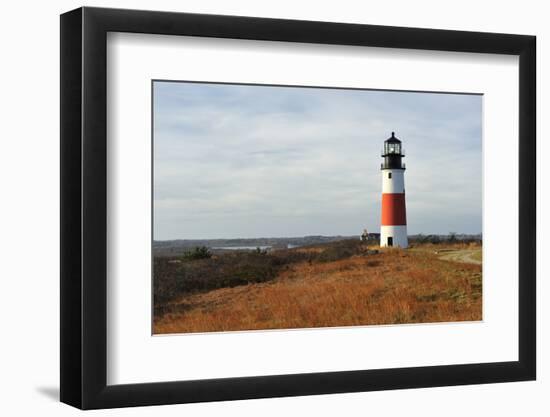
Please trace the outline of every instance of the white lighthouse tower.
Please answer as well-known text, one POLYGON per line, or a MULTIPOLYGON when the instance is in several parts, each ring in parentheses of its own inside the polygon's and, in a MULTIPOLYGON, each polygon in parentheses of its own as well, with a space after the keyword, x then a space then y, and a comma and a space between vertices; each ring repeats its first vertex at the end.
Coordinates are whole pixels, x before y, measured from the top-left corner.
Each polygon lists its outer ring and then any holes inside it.
POLYGON ((385 141, 382 156, 385 159, 381 165, 382 177, 382 199, 381 222, 380 244, 382 247, 393 246, 404 248, 408 247, 404 180, 405 164, 402 163, 402 159, 405 155, 402 149, 401 142, 392 131, 392 136, 385 141))

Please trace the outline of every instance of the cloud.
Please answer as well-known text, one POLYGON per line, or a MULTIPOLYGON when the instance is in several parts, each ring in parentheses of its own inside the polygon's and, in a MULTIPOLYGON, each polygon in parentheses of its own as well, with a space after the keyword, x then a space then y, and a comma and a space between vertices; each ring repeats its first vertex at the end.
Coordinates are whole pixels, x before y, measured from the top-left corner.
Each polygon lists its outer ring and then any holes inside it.
POLYGON ((156 82, 154 90, 154 239, 207 238, 356 234, 365 227, 373 231, 379 230, 381 181, 380 152, 384 140, 394 131, 402 139, 407 155, 406 185, 409 233, 481 232, 481 96, 332 89, 156 82))

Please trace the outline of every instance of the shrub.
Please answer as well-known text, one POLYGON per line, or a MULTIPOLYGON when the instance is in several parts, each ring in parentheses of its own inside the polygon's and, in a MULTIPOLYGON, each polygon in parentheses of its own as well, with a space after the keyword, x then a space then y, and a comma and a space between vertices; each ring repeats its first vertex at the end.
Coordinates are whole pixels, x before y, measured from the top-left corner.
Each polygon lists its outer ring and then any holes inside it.
POLYGON ((182 256, 183 260, 189 261, 203 259, 207 259, 212 257, 212 255, 208 247, 203 246, 201 247, 196 247, 192 250, 185 251, 182 256))

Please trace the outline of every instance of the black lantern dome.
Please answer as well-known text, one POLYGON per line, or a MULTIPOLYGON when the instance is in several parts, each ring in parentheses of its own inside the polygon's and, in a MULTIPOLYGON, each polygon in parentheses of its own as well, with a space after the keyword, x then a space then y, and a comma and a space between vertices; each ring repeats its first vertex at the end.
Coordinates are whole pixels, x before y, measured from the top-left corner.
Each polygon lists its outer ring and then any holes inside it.
POLYGON ((382 155, 384 161, 381 166, 381 169, 405 169, 405 166, 402 162, 402 158, 405 156, 402 148, 401 141, 396 137, 394 132, 392 132, 392 136, 386 140, 385 139, 382 155))

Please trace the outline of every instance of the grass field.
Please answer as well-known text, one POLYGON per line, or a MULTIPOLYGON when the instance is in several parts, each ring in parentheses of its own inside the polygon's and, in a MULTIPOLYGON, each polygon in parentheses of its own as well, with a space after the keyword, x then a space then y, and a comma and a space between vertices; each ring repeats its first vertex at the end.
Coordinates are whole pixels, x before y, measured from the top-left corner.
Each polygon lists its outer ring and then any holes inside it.
POLYGON ((482 320, 482 265, 469 260, 481 258, 481 246, 477 244, 421 244, 406 250, 390 248, 372 248, 354 240, 300 248, 268 252, 241 252, 216 256, 155 259, 154 272, 155 307, 154 334, 172 333, 301 328, 366 325, 466 321, 482 320), (466 252, 468 257, 444 258, 450 253, 458 254, 466 252))

